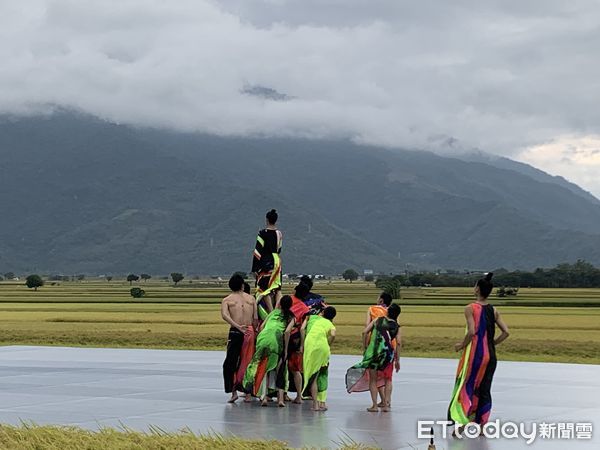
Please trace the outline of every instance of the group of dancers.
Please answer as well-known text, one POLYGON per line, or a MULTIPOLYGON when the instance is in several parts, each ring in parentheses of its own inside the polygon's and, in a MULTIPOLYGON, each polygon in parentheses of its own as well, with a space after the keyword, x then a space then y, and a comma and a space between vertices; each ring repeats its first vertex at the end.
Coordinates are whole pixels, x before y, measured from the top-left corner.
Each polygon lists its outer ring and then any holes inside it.
MULTIPOLYGON (((281 258, 282 234, 276 225, 279 216, 274 209, 266 213, 266 228, 259 231, 253 256, 252 270, 256 280, 256 296, 250 295, 250 287, 240 274, 234 274, 228 282, 232 293, 222 300, 221 315, 230 326, 223 372, 225 392, 231 393, 230 404, 238 400, 238 392, 245 393, 245 403, 259 397, 262 406, 266 406, 275 397, 278 407, 285 407, 288 400, 300 405, 304 399, 312 399, 312 411, 327 411, 328 371, 331 345, 335 339, 336 329, 333 323, 337 310, 326 303, 323 297, 312 292, 313 284, 311 277, 303 276, 291 295, 282 295, 281 258), (287 394, 295 392, 295 399, 291 400, 287 394)), ((477 300, 465 307, 466 330, 464 339, 455 345, 455 350, 461 353, 447 418, 461 428, 471 421, 482 425, 488 422, 491 409, 491 386, 497 363, 495 347, 509 336, 508 329, 499 312, 487 300, 493 289, 491 272, 476 282, 474 292, 477 300), (496 325, 501 329, 501 335, 495 336, 496 325)), ((368 310, 362 335, 363 359, 346 371, 346 388, 349 393, 370 391, 372 403, 368 412, 390 412, 393 373, 400 370, 401 328, 398 321, 401 311, 400 306, 392 302, 391 296, 384 292, 368 310)))

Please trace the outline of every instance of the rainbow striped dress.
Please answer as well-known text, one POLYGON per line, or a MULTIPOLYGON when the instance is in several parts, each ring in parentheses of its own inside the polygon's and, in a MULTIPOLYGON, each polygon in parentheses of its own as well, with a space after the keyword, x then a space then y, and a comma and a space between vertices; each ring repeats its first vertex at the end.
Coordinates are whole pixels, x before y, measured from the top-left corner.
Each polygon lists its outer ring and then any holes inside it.
POLYGON ((495 312, 493 306, 488 304, 471 303, 475 325, 475 334, 470 342, 463 351, 457 370, 454 389, 448 412, 448 420, 461 425, 465 425, 470 422, 484 425, 488 421, 492 406, 491 391, 492 382, 497 363, 494 340, 495 326, 495 312))

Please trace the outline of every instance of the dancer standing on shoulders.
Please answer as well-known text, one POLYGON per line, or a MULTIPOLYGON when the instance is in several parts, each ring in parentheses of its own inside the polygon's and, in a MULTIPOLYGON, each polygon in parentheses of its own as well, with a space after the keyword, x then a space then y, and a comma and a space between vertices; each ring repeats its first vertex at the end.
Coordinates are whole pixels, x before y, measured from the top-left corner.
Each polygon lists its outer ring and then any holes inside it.
POLYGON ((282 278, 280 253, 282 248, 282 233, 277 229, 276 224, 278 217, 276 210, 272 209, 266 215, 266 228, 259 231, 253 256, 252 271, 255 275, 256 279, 256 301, 259 306, 259 316, 262 321, 273 310, 274 306, 281 297, 281 290, 282 278))
POLYGON ((474 290, 476 301, 466 306, 464 311, 467 327, 463 341, 456 344, 454 350, 463 352, 458 366, 453 394, 448 411, 448 420, 454 423, 459 431, 467 424, 471 422, 483 425, 488 421, 492 405, 491 392, 491 386, 497 363, 495 346, 505 340, 509 335, 508 328, 498 311, 487 300, 493 289, 492 278, 493 274, 489 273, 484 277, 477 281, 474 290), (495 329, 496 325, 500 328, 502 334, 495 339, 495 329))
MULTIPOLYGON (((242 390, 241 383, 247 367, 254 353, 255 328, 258 322, 256 302, 254 298, 243 291, 245 282, 240 274, 234 274, 228 282, 232 293, 223 299, 221 306, 221 317, 231 326, 228 338, 226 356, 223 366, 223 373, 225 392, 232 394, 229 403, 234 403, 238 398, 237 390, 242 390)), ((249 395, 245 399, 250 400, 249 395)))

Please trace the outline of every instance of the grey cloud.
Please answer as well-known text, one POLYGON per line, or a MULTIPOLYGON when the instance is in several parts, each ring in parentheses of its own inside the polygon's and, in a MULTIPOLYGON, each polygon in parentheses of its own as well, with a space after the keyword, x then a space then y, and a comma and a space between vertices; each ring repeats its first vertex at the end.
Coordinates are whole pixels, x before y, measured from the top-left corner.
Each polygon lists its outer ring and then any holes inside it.
POLYGON ((0 3, 0 58, 5 62, 0 70, 0 112, 30 113, 58 106, 78 109, 118 122, 229 134, 276 134, 310 136, 349 137, 361 142, 400 147, 458 150, 476 148, 511 156, 531 145, 546 142, 561 134, 600 134, 600 112, 596 104, 599 92, 597 50, 600 46, 600 7, 595 0, 457 1, 270 0, 180 0, 174 3, 155 0, 88 1, 84 0, 35 0, 0 3), (256 86, 289 96, 288 101, 266 101, 262 95, 247 95, 246 86, 256 86))

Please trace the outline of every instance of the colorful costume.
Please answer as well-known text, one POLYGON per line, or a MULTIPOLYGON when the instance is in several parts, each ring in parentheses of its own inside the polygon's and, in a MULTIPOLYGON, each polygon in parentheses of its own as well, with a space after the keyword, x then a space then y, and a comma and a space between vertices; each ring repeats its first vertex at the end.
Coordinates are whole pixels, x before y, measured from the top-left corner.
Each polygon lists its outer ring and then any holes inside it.
MULTIPOLYGON (((291 332, 288 348, 288 366, 291 371, 298 372, 302 372, 303 363, 302 362, 302 353, 300 353, 301 341, 301 336, 300 331, 304 318, 309 312, 309 308, 298 298, 294 295, 292 295, 292 304, 291 311, 294 316, 296 324, 291 332)), ((291 392, 295 392, 295 388, 291 388, 291 392)))
POLYGON ((284 360, 284 333, 287 326, 287 321, 280 309, 275 309, 265 319, 263 328, 257 336, 255 352, 243 378, 243 390, 255 396, 260 395, 266 395, 271 391, 278 389, 285 389, 287 380, 287 370, 284 360))
POLYGON ((483 305, 476 303, 471 303, 475 324, 475 334, 470 342, 463 351, 458 367, 454 389, 448 412, 448 420, 463 425, 472 422, 484 425, 488 421, 491 409, 491 386, 497 363, 494 340, 495 328, 495 313, 492 305, 483 305))
POLYGON ((394 344, 399 328, 398 323, 385 317, 381 317, 376 320, 373 328, 369 344, 364 352, 362 361, 348 369, 346 375, 346 388, 348 393, 369 391, 369 369, 373 369, 377 371, 377 387, 383 387, 386 380, 391 380, 393 373, 393 365, 395 354, 395 348, 394 344))
POLYGON ((242 380, 247 367, 254 353, 255 347, 255 332, 253 327, 249 326, 245 333, 233 327, 230 329, 228 338, 226 356, 223 366, 224 387, 226 393, 230 393, 236 390, 242 390, 242 380))
POLYGON ((280 230, 264 229, 259 231, 255 248, 253 255, 252 272, 256 274, 256 298, 258 305, 258 313, 261 320, 265 319, 268 313, 261 300, 266 296, 281 288, 281 262, 280 255, 282 247, 282 234, 280 230))
POLYGON ((321 313, 328 305, 326 304, 325 300, 321 295, 311 292, 309 293, 303 301, 303 302, 309 309, 308 315, 317 315, 321 313))
POLYGON ((305 396, 310 396, 310 388, 316 377, 318 394, 316 401, 325 402, 327 397, 328 379, 328 370, 330 355, 330 348, 328 339, 332 330, 335 330, 333 323, 329 320, 317 315, 312 315, 307 319, 306 334, 304 345, 303 363, 304 379, 303 392, 305 396))

